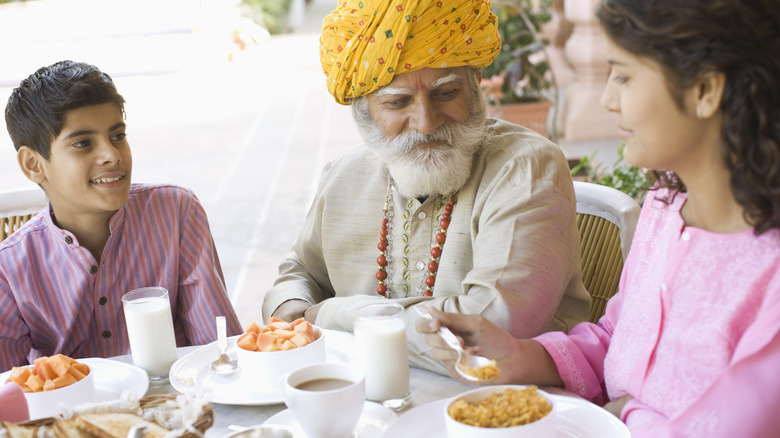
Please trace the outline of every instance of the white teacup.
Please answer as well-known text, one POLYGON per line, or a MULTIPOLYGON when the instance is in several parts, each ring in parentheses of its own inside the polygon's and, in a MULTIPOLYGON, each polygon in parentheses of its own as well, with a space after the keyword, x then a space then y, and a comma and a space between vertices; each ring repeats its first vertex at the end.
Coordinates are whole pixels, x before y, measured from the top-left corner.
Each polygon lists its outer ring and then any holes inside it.
POLYGON ((342 438, 352 436, 363 409, 365 396, 365 379, 362 371, 345 363, 318 363, 300 368, 282 378, 282 384, 284 401, 307 436, 319 438, 342 438))

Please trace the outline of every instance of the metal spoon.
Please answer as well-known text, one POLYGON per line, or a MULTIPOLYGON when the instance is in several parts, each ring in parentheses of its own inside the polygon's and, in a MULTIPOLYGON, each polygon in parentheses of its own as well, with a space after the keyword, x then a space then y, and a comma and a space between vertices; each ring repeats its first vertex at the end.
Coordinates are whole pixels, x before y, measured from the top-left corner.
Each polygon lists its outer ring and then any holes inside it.
POLYGON ((226 354, 227 347, 226 328, 226 321, 225 316, 216 316, 216 322, 218 338, 217 344, 221 354, 217 359, 212 362, 210 366, 213 372, 220 375, 228 375, 234 372, 238 369, 238 364, 236 359, 232 358, 226 354))
MULTIPOLYGON (((495 367, 495 361, 479 355, 473 355, 463 349, 460 342, 450 329, 441 325, 437 332, 448 345, 457 352, 458 358, 455 369, 461 377, 470 382, 485 382, 493 379, 487 379, 483 380, 478 377, 468 373, 468 370, 475 370, 479 368, 490 366, 495 367)), ((432 320, 433 318, 427 310, 422 306, 414 306, 420 316, 426 319, 432 320)))

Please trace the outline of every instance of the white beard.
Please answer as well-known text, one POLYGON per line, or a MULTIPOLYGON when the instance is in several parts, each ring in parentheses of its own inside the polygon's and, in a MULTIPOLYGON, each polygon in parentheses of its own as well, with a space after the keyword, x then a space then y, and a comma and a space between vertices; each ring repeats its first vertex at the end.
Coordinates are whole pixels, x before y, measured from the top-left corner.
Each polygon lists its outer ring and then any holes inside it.
POLYGON ((386 164, 400 194, 406 197, 416 197, 438 195, 450 195, 458 191, 466 182, 470 176, 474 155, 480 148, 485 136, 485 126, 486 118, 483 104, 474 107, 467 121, 461 124, 450 123, 442 126, 435 133, 428 135, 413 131, 393 137, 386 136, 373 120, 368 120, 358 123, 358 128, 366 143, 379 159, 386 164), (433 141, 443 141, 444 145, 421 149, 417 146, 433 141))

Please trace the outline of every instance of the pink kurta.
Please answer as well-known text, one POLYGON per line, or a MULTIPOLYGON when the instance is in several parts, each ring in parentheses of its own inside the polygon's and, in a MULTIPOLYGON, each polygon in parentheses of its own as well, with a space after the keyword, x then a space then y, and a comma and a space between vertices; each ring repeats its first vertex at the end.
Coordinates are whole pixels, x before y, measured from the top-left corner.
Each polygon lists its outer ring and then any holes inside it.
POLYGON ((666 195, 666 191, 650 192, 640 216, 630 253, 623 271, 618 294, 609 301, 605 316, 596 324, 580 323, 567 335, 559 332, 544 334, 537 338, 552 356, 567 389, 600 404, 629 394, 633 399, 624 406, 622 416, 635 438, 650 437, 780 437, 780 271, 780 235, 776 229, 755 237, 753 229, 733 234, 719 234, 685 226, 679 212, 687 197, 680 193, 673 204, 668 206, 655 199, 666 195))

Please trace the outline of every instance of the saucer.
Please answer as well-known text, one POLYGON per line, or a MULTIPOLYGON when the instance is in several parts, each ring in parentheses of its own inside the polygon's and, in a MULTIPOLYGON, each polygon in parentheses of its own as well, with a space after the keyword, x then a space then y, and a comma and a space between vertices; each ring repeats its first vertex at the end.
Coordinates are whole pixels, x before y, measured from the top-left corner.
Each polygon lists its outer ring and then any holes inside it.
MULTIPOLYGON (((220 376, 213 373, 210 368, 210 363, 220 354, 216 341, 201 347, 178 359, 172 366, 170 372, 170 382, 174 389, 182 393, 196 389, 203 391, 208 394, 213 403, 233 405, 270 405, 283 403, 283 399, 280 385, 270 385, 259 387, 247 384, 248 379, 254 379, 254 375, 243 373, 241 369, 228 376, 220 376)), ((327 357, 326 361, 349 362, 354 348, 349 334, 332 330, 324 330, 326 353, 327 357)), ((236 357, 236 341, 239 336, 228 337, 227 355, 236 357)))
MULTIPOLYGON (((363 411, 351 438, 380 438, 387 427, 393 423, 397 418, 396 413, 380 404, 372 402, 365 401, 363 411)), ((308 438, 289 409, 285 409, 266 420, 263 424, 266 425, 274 424, 288 427, 292 431, 295 438, 308 438)))

